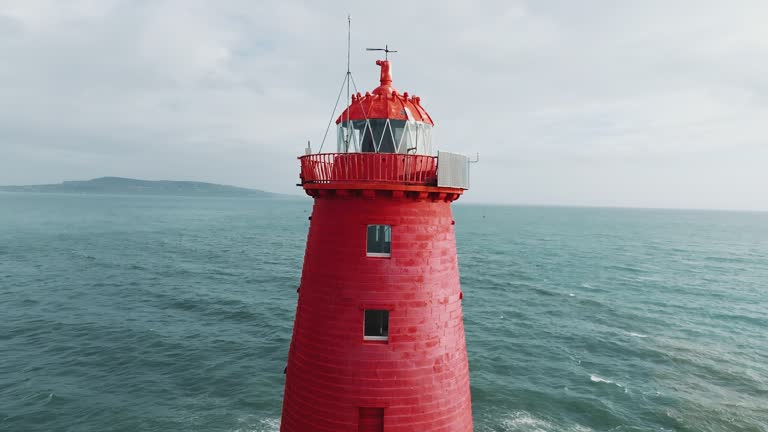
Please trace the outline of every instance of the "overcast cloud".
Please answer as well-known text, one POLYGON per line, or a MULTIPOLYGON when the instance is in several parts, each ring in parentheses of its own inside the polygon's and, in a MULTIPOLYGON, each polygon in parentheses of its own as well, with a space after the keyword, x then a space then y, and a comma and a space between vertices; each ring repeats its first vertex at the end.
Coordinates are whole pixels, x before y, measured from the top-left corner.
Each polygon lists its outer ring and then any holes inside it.
POLYGON ((318 148, 345 71, 347 12, 353 16, 353 76, 363 92, 378 85, 377 57, 363 48, 388 44, 401 52, 392 55, 395 87, 418 95, 436 122, 435 141, 440 149, 469 153, 480 152, 481 163, 473 166, 472 189, 462 201, 542 204, 768 209, 768 3, 764 1, 576 1, 558 0, 470 2, 320 2, 229 0, 0 0, 0 184, 50 183, 109 175, 154 179, 201 180, 297 194, 298 156, 309 138, 318 148))

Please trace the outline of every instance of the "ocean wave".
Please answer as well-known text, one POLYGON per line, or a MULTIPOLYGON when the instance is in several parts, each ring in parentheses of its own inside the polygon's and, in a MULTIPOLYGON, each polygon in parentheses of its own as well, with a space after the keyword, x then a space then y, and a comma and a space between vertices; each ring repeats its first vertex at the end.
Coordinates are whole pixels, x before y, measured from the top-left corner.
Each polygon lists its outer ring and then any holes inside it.
POLYGON ((534 432, 535 431, 547 431, 554 430, 552 424, 545 420, 533 416, 529 413, 522 411, 511 413, 508 418, 503 419, 501 423, 507 431, 515 431, 522 430, 534 432))
POLYGON ((82 251, 78 250, 71 250, 70 253, 75 257, 87 260, 95 260, 98 259, 94 256, 82 251))
POLYGON ((544 296, 553 297, 559 295, 555 292, 544 288, 533 287, 535 288, 532 288, 532 291, 544 296))
MULTIPOLYGON (((531 413, 524 411, 516 411, 502 416, 496 427, 500 426, 504 432, 553 432, 558 431, 581 432, 592 432, 591 428, 579 424, 567 425, 557 424, 551 421, 536 417, 531 413)), ((251 419, 250 416, 238 420, 242 424, 230 432, 278 432, 280 425, 280 417, 260 418, 251 419)), ((477 430, 482 431, 490 431, 499 429, 485 427, 477 430)))
POLYGON ((613 383, 613 381, 607 380, 597 376, 591 374, 590 379, 593 382, 612 383, 613 383))
POLYGON ((641 338, 646 338, 649 336, 643 334, 631 332, 624 333, 627 335, 627 336, 641 338))
POLYGON ((593 429, 577 424, 569 425, 556 424, 551 421, 536 417, 530 413, 525 411, 515 411, 503 417, 501 421, 502 430, 506 432, 548 432, 561 431, 588 432, 593 429))
POLYGON ((231 432, 278 432, 280 427, 280 417, 257 418, 255 419, 250 416, 237 420, 242 424, 231 432))
POLYGON ((624 389, 625 394, 627 391, 627 389, 625 385, 600 377, 596 375, 590 375, 590 381, 595 382, 593 383, 611 384, 618 387, 624 389))

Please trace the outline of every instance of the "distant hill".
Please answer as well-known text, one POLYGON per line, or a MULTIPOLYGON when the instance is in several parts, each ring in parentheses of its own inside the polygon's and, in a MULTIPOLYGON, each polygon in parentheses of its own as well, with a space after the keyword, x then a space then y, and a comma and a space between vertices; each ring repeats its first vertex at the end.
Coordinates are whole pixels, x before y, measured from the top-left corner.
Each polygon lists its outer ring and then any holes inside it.
POLYGON ((30 185, 22 186, 0 186, 0 191, 19 192, 61 193, 96 194, 130 194, 184 196, 201 196, 252 197, 270 198, 289 197, 289 195, 277 194, 259 190, 209 183, 189 181, 153 181, 114 177, 103 177, 95 179, 82 181, 65 181, 59 184, 30 185))

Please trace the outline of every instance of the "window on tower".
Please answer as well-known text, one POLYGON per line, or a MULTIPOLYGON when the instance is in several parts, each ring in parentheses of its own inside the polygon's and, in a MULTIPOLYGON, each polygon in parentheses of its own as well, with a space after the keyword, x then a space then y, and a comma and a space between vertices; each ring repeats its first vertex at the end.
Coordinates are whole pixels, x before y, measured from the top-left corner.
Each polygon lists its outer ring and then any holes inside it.
POLYGON ((359 410, 359 415, 358 432, 380 432, 384 430, 384 408, 375 408, 361 407, 359 410))
POLYGON ((387 225, 367 225, 367 243, 366 250, 368 256, 377 257, 389 257, 391 254, 391 226, 387 225))
POLYGON ((364 310, 364 340, 373 341, 388 341, 388 326, 389 310, 364 310))

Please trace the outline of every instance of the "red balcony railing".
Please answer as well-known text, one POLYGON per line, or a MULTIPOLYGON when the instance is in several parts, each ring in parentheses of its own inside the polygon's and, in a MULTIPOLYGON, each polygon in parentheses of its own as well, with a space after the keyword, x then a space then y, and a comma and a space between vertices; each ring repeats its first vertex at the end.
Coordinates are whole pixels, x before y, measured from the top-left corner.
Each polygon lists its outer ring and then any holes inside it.
POLYGON ((324 153, 307 155, 299 157, 301 164, 301 174, 302 184, 311 183, 319 184, 350 182, 368 182, 434 186, 437 184, 437 157, 422 155, 408 155, 393 153, 324 153))

